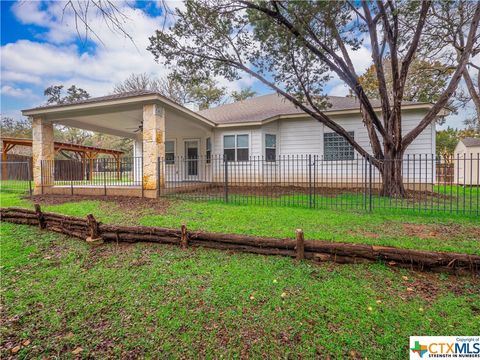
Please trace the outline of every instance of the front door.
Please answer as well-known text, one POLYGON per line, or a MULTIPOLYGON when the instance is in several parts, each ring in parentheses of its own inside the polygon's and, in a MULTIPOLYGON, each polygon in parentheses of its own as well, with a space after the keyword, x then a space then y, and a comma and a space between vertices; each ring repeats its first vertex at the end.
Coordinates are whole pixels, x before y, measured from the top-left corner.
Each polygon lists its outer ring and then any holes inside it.
POLYGON ((198 180, 198 169, 199 147, 199 140, 185 140, 185 159, 186 161, 185 166, 186 180, 198 180))

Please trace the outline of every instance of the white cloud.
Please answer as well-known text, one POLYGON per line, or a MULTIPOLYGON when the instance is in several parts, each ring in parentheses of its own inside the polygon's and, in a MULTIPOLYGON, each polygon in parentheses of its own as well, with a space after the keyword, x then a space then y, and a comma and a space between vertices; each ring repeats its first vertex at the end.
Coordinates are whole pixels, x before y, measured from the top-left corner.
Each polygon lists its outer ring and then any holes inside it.
MULTIPOLYGON (((78 34, 75 28, 74 15, 68 11, 63 14, 64 2, 43 3, 39 2, 21 2, 13 5, 13 12, 22 23, 45 27, 45 32, 37 37, 47 41, 21 40, 1 46, 1 59, 2 85, 6 85, 13 89, 18 89, 21 84, 29 83, 37 85, 37 91, 53 84, 76 85, 85 89, 93 96, 101 96, 111 92, 115 84, 125 79, 132 73, 148 73, 158 77, 168 74, 169 70, 155 62, 152 54, 146 50, 149 43, 148 38, 154 34, 155 30, 162 26, 163 18, 150 16, 141 10, 130 7, 127 2, 115 3, 125 16, 123 25, 125 30, 132 38, 134 42, 117 31, 113 31, 98 13, 89 20, 89 24, 101 40, 92 36, 90 40, 95 44, 95 50, 78 48, 78 34)), ((254 83, 254 79, 247 77, 235 83, 218 78, 219 85, 227 87, 228 91, 238 90, 254 83)), ((168 4, 171 9, 184 6, 183 2, 169 1, 168 4)))
POLYGON ((4 95, 14 97, 32 97, 33 95, 31 89, 26 88, 26 89, 19 88, 15 88, 8 85, 3 85, 1 88, 1 94, 4 95))

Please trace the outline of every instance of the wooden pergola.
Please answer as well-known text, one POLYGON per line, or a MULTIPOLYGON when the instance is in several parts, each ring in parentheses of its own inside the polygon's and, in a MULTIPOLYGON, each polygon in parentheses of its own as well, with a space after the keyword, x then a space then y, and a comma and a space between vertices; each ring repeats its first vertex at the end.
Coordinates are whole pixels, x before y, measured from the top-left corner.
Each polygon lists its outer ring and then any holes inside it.
MULTIPOLYGON (((54 141, 54 147, 55 155, 62 151, 67 151, 75 153, 79 155, 82 161, 82 173, 86 175, 86 161, 88 160, 90 165, 89 168, 90 175, 90 180, 93 175, 94 161, 99 154, 104 154, 111 155, 116 161, 117 172, 119 173, 120 165, 120 158, 123 153, 122 151, 102 148, 91 146, 80 145, 69 143, 54 141)), ((23 146, 32 147, 32 139, 5 137, 1 137, 0 140, 2 143, 2 163, 5 168, 6 166, 8 152, 12 150, 16 146, 23 146)), ((2 176, 6 176, 6 170, 2 172, 2 176)))

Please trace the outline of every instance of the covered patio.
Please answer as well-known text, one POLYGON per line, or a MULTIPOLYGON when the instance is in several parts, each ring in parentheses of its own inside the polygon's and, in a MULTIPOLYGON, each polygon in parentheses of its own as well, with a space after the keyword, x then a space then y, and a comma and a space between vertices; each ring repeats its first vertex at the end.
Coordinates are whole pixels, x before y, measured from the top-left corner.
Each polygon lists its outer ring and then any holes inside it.
MULTIPOLYGON (((212 131, 215 124, 198 114, 156 93, 143 91, 93 98, 74 103, 39 107, 22 111, 23 115, 28 116, 32 119, 33 134, 32 139, 34 194, 69 194, 75 187, 75 194, 96 195, 123 195, 157 197, 165 183, 166 166, 161 166, 159 159, 180 156, 198 158, 206 152, 206 139, 212 137, 212 131), (60 184, 54 173, 55 162, 64 160, 55 160, 55 143, 53 133, 53 124, 58 124, 96 132, 134 139, 133 158, 123 158, 122 161, 99 159, 94 159, 89 169, 98 169, 101 175, 96 179, 94 173, 90 175, 88 182, 71 179, 60 184), (131 174, 126 180, 118 177, 118 173, 127 167, 131 174), (117 173, 117 180, 112 175, 112 181, 107 181, 107 174, 117 173)), ((201 170, 197 167, 197 174, 201 170)))

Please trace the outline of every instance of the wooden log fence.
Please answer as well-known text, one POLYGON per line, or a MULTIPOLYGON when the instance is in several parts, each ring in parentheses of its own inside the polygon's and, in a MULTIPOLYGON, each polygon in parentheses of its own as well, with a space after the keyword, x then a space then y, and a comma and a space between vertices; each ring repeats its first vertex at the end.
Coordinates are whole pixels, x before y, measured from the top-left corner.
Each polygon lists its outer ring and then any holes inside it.
POLYGON ((370 245, 333 242, 318 240, 304 240, 304 232, 298 228, 295 233, 295 239, 282 239, 233 234, 210 233, 201 231, 189 231, 186 225, 182 225, 180 229, 171 229, 158 227, 136 226, 125 226, 106 224, 97 221, 93 215, 88 215, 85 219, 42 211, 37 203, 34 211, 22 208, 0 208, 0 220, 11 223, 31 225, 97 243, 110 242, 147 242, 177 245, 184 249, 190 246, 245 252, 267 255, 278 255, 291 257, 300 260, 307 259, 316 262, 359 263, 383 261, 392 266, 406 267, 415 269, 447 272, 460 274, 467 273, 480 274, 480 255, 475 255, 445 252, 436 252, 370 245))

